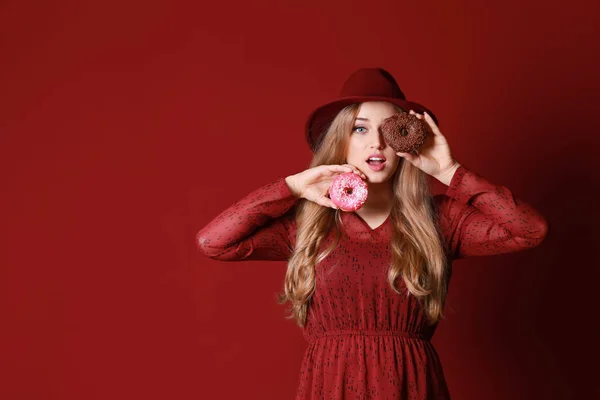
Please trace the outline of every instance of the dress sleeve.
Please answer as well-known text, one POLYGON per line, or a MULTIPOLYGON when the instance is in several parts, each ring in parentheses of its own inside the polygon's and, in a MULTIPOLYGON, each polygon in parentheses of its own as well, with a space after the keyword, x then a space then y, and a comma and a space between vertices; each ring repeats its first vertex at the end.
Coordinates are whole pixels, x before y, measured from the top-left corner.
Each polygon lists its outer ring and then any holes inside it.
POLYGON ((456 171, 445 193, 434 196, 439 215, 439 225, 446 242, 449 256, 454 259, 476 256, 495 255, 520 251, 537 246, 545 239, 549 230, 549 223, 537 210, 514 195, 508 188, 491 183, 461 164, 456 171))
POLYGON ((295 230, 295 205, 298 199, 292 192, 283 177, 255 190, 223 211, 196 234, 196 244, 199 251, 211 259, 226 261, 257 260, 288 260, 292 253, 295 230))

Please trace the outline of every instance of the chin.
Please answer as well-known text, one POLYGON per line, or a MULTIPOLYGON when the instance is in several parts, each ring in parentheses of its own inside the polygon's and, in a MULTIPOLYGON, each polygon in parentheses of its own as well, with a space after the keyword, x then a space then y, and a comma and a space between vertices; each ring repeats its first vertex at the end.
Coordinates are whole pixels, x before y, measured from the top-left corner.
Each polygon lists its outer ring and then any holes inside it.
POLYGON ((368 179, 369 184, 370 183, 380 183, 384 182, 388 180, 392 177, 392 175, 386 174, 380 174, 374 173, 376 174, 366 174, 368 179))

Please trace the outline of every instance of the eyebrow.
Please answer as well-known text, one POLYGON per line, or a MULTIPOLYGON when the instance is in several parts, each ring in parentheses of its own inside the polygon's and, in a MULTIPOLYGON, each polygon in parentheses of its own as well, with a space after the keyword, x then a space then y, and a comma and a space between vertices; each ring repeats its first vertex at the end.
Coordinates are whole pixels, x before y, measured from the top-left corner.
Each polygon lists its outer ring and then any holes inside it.
POLYGON ((370 121, 369 120, 368 118, 357 117, 356 120, 370 121))

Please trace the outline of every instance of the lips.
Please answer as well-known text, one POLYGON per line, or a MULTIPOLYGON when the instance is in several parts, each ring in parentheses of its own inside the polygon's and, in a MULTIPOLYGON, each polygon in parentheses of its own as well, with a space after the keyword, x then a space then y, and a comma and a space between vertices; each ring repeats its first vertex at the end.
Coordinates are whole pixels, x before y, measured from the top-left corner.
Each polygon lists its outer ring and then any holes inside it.
POLYGON ((367 162, 368 165, 371 170, 376 171, 380 171, 384 168, 385 164, 385 160, 384 162, 367 162))
POLYGON ((384 168, 386 160, 386 159, 383 155, 379 154, 373 154, 368 157, 366 161, 369 166, 370 169, 374 171, 380 171, 384 168))
POLYGON ((386 159, 382 154, 380 154, 375 153, 370 155, 369 156, 366 161, 367 161, 368 163, 371 158, 382 159, 383 163, 384 161, 385 163, 386 159))

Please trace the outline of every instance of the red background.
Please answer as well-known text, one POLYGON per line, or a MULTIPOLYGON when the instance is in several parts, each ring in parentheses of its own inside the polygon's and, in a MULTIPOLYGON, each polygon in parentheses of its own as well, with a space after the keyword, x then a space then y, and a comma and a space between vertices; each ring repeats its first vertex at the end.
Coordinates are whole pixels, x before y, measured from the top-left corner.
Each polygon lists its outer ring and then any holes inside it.
POLYGON ((203 258, 195 249, 194 234, 226 206, 272 179, 304 170, 311 158, 303 134, 304 119, 314 107, 335 97, 348 73, 362 66, 381 66, 391 71, 409 98, 433 109, 456 159, 492 182, 503 184, 540 210, 551 222, 550 236, 538 249, 513 254, 456 261, 446 312, 434 339, 454 399, 585 399, 600 395, 597 382, 598 337, 597 316, 599 267, 597 198, 599 128, 598 1, 576 0, 555 5, 547 1, 374 2, 180 2, 84 1, 27 2, 8 0, 0 4, 0 148, 2 235, 0 239, 0 398, 9 399, 288 399, 294 396, 301 358, 306 347, 299 328, 284 318, 284 307, 274 303, 285 274, 285 262, 222 263, 203 258))

